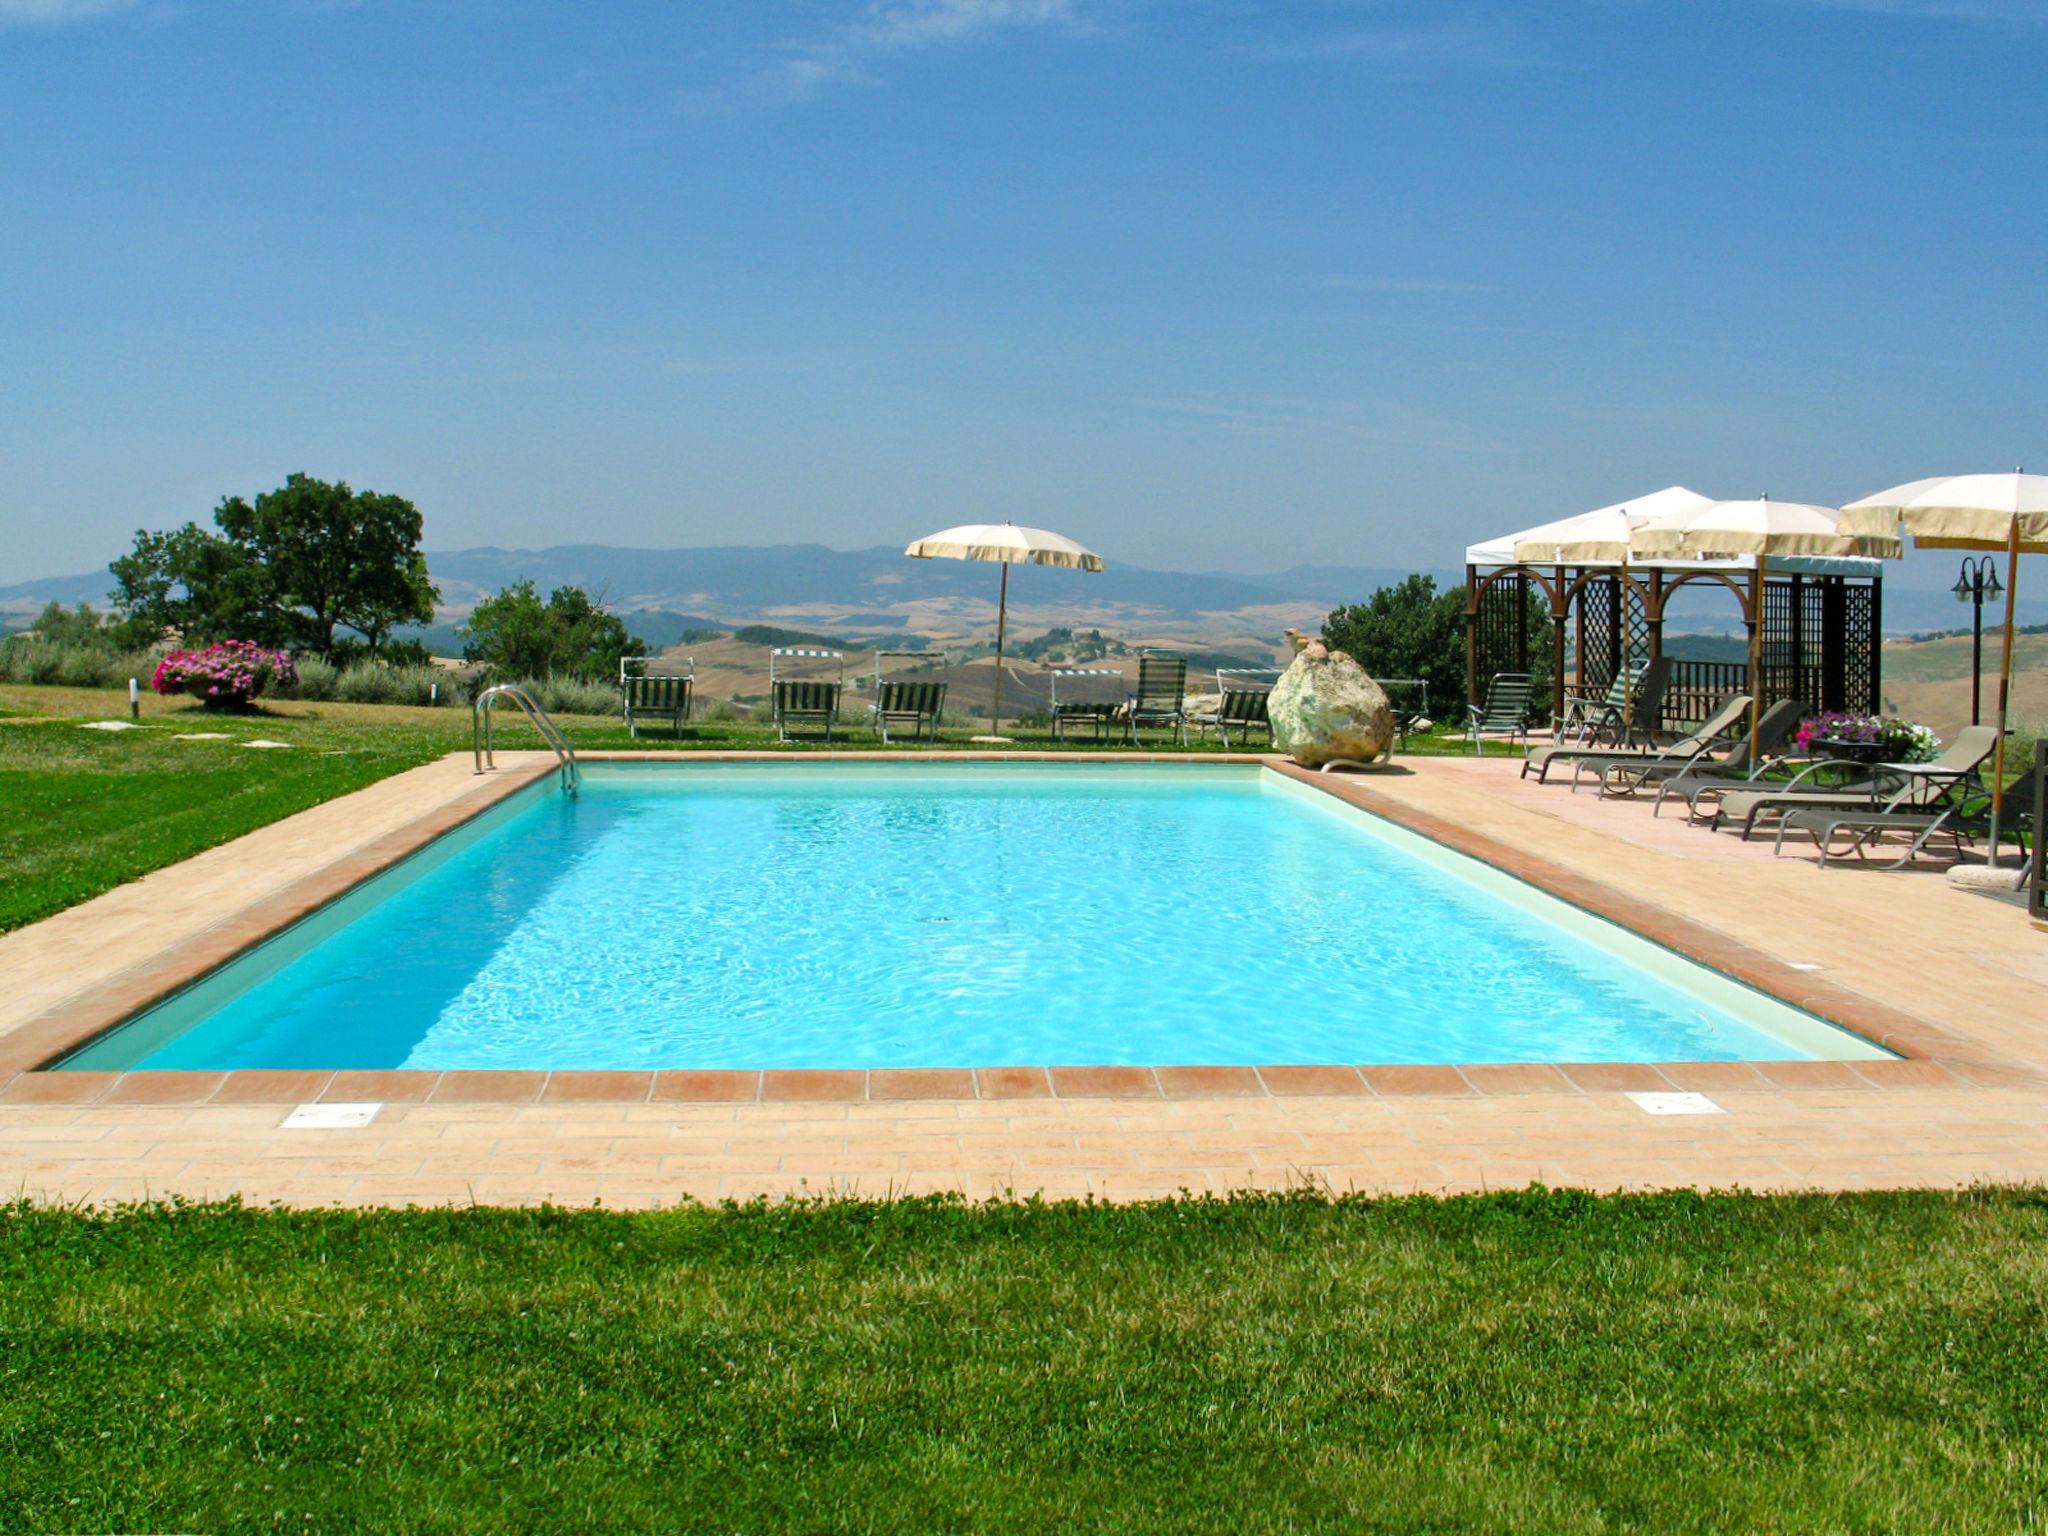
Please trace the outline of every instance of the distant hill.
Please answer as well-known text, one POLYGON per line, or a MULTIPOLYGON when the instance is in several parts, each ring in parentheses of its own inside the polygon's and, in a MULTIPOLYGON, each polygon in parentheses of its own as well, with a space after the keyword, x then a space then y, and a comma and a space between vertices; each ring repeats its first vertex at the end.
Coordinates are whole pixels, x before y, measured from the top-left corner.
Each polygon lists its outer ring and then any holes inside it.
MULTIPOLYGON (((673 645, 685 631, 767 623, 851 640, 888 632, 961 638, 993 622, 998 574, 985 563, 907 559, 894 544, 847 551, 811 544, 656 550, 585 544, 522 550, 484 547, 429 553, 429 567, 444 596, 436 625, 421 635, 436 650, 448 649, 447 627, 459 622, 477 601, 523 578, 544 592, 570 584, 605 599, 652 645, 673 645)), ((1112 561, 1102 574, 1019 566, 1009 584, 1013 618, 1030 627, 1096 626, 1142 643, 1208 640, 1223 650, 1249 642, 1272 642, 1289 625, 1313 626, 1332 606, 1361 601, 1410 574, 1406 568, 1306 563, 1263 574, 1169 572, 1112 561)), ((0 614, 31 614, 48 602, 105 604, 112 577, 102 571, 0 586, 0 614)), ((1948 593, 1893 585, 1884 592, 1885 629, 1894 634, 1953 628, 1960 609, 1948 593)), ((1688 591, 1673 607, 1671 630, 1726 630, 1734 624, 1733 600, 1720 589, 1688 591)), ((2022 621, 2048 621, 2048 595, 2022 595, 2022 621)), ((1426 570, 1446 590, 1462 584, 1461 568, 1426 570)))

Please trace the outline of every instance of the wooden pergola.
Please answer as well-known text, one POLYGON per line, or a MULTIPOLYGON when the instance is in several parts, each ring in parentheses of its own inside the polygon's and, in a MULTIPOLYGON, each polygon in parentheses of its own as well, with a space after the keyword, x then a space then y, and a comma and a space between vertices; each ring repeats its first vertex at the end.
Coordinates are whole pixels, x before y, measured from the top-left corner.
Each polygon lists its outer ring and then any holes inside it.
MULTIPOLYGON (((1693 587, 1726 588, 1747 631, 1761 623, 1763 703, 1796 696, 1814 709, 1881 710, 1882 562, 1850 557, 1773 558, 1760 584, 1754 557, 1538 567, 1513 560, 1514 535, 1467 549, 1466 674, 1468 701, 1478 703, 1495 673, 1528 673, 1542 646, 1549 652, 1554 714, 1562 716, 1566 690, 1603 691, 1622 668, 1624 656, 1653 659, 1664 654, 1667 608, 1679 593, 1693 587), (1549 633, 1531 635, 1547 616, 1549 633)), ((1675 660, 1660 723, 1694 721, 1708 714, 1716 701, 1749 685, 1745 661, 1675 660)))

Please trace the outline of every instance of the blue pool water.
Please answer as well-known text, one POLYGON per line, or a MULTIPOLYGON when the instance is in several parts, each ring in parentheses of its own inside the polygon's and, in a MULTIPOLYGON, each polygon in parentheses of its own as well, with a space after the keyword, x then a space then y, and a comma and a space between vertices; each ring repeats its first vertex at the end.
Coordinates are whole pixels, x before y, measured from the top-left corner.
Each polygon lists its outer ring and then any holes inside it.
POLYGON ((65 1063, 70 1067, 749 1068, 1076 1064, 1344 1063, 1763 1059, 1880 1054, 1873 1047, 1285 779, 1254 768, 768 766, 593 769, 579 799, 535 789, 65 1063))

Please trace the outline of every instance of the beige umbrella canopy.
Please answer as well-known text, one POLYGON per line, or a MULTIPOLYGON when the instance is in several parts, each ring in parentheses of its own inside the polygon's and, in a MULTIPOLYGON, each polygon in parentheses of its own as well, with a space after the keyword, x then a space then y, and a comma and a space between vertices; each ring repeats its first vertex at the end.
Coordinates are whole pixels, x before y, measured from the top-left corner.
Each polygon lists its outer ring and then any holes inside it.
POLYGON ((1639 557, 1756 555, 1752 578, 1749 631, 1750 749, 1755 754, 1761 709, 1762 596, 1771 555, 1837 555, 1890 556, 1899 553, 1897 539, 1888 536, 1848 537, 1839 530, 1840 512, 1823 506, 1760 499, 1716 502, 1639 528, 1631 539, 1631 551, 1639 557))
POLYGON ((1629 502, 1619 503, 1545 524, 1517 536, 1513 552, 1517 563, 1563 565, 1625 563, 1629 560, 1631 536, 1645 525, 1712 505, 1712 499, 1680 486, 1671 486, 1629 502))
POLYGON ((999 562, 1003 567, 999 589, 999 613, 994 690, 991 712, 991 735, 999 729, 1003 653, 1006 636, 1008 568, 1013 563, 1027 563, 1101 573, 1105 566, 1100 556, 1058 533, 1030 527, 1006 523, 962 526, 946 529, 910 543, 904 553, 912 558, 941 558, 999 562))
POLYGON ((2007 557, 2006 600, 1992 788, 1992 833, 1987 859, 1995 862, 2005 783, 2005 745, 2013 651, 2018 555, 2024 552, 2048 553, 2048 477, 2016 471, 2009 474, 1979 474, 1922 479, 1897 486, 1847 505, 1842 512, 1842 528, 1852 534, 1878 533, 1896 541, 1900 534, 1911 536, 1917 549, 2003 550, 2007 557))

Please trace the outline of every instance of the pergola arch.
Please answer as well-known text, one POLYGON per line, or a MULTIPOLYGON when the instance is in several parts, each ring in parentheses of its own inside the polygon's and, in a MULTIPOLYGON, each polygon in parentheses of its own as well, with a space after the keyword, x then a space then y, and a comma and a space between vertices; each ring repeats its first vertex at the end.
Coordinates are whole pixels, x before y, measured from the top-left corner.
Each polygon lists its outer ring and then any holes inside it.
MULTIPOLYGON (((1467 561, 1467 696, 1476 704, 1494 671, 1530 671, 1528 593, 1540 592, 1550 615, 1553 711, 1561 715, 1567 686, 1594 692, 1607 687, 1625 654, 1664 655, 1663 631, 1671 599, 1684 588, 1718 584, 1733 594, 1744 630, 1762 626, 1765 698, 1803 697, 1817 710, 1837 707, 1875 712, 1880 708, 1881 567, 1874 561, 1835 560, 1773 561, 1762 584, 1753 562, 1652 562, 1624 565, 1539 566, 1506 560, 1467 561)), ((1747 686, 1744 663, 1685 659, 1673 663, 1666 720, 1697 718, 1713 699, 1747 686)))

